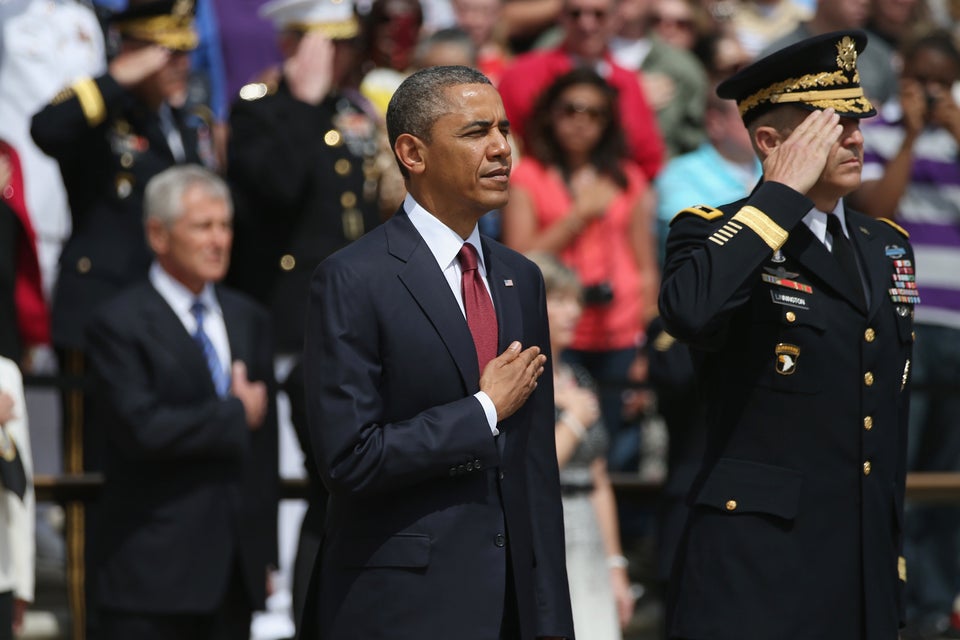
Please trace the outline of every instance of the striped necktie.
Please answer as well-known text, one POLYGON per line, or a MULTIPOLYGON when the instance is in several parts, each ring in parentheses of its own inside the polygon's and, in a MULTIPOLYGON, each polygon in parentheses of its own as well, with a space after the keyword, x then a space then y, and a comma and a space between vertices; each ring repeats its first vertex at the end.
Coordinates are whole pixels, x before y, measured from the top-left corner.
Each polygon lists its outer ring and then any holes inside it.
POLYGON ((221 361, 211 340, 204 330, 203 324, 206 308, 203 302, 196 300, 191 307, 191 312, 196 320, 197 326, 196 330, 192 337, 201 349, 215 387, 218 396, 222 398, 226 396, 230 385, 229 375, 223 368, 221 361))

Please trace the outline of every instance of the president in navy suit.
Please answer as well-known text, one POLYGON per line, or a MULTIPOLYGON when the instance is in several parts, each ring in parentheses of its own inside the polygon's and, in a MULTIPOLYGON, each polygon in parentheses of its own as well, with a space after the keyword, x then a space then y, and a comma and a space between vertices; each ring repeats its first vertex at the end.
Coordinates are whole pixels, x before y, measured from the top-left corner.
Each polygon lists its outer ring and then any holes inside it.
POLYGON ((499 95, 483 74, 464 67, 433 67, 408 77, 393 96, 387 114, 388 133, 410 195, 392 219, 322 262, 312 279, 306 336, 305 367, 311 442, 322 478, 330 492, 325 533, 313 581, 319 635, 312 635, 309 619, 300 637, 329 640, 453 638, 483 640, 573 637, 564 555, 563 527, 554 439, 553 389, 543 280, 535 264, 477 232, 478 218, 506 203, 511 157, 507 122, 499 95))
POLYGON ((277 564, 276 526, 278 493, 277 432, 273 392, 271 336, 267 314, 249 298, 214 284, 226 274, 232 236, 229 192, 221 179, 204 169, 189 165, 171 168, 155 176, 147 186, 145 202, 148 241, 157 258, 146 280, 119 295, 96 313, 87 333, 90 357, 97 379, 96 412, 107 440, 97 579, 102 637, 106 640, 248 640, 252 610, 264 607, 269 566, 277 564))

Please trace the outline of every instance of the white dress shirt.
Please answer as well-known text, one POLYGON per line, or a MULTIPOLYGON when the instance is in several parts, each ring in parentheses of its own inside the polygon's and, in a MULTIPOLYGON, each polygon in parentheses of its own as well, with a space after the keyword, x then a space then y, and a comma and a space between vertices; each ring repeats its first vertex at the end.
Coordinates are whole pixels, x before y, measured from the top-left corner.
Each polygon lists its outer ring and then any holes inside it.
MULTIPOLYGON (((458 234, 421 206, 411 195, 407 194, 403 206, 412 223, 435 258, 466 320, 466 315, 462 293, 462 272, 457 256, 465 242, 458 234)), ((475 395, 483 408, 493 436, 500 435, 497 426, 497 413, 493 402, 485 392, 479 390, 475 395)), ((478 227, 475 225, 466 241, 473 245, 478 254, 478 270, 489 295, 490 291, 478 227)))
MULTIPOLYGON (((816 236, 832 254, 833 240, 827 229, 827 213, 814 208, 801 220, 810 230, 816 236)), ((849 240, 850 234, 846 220, 843 200, 839 199, 835 208, 831 213, 837 216, 845 235, 849 240)), ((870 291, 859 257, 856 261, 866 302, 869 307, 870 301, 870 291)))
POLYGON ((224 371, 229 375, 231 368, 231 353, 223 313, 211 283, 207 283, 199 295, 195 294, 165 271, 158 263, 154 262, 151 266, 149 274, 150 282, 175 313, 188 333, 193 336, 197 328, 197 322, 191 311, 192 304, 198 299, 205 305, 204 330, 214 347, 224 371))

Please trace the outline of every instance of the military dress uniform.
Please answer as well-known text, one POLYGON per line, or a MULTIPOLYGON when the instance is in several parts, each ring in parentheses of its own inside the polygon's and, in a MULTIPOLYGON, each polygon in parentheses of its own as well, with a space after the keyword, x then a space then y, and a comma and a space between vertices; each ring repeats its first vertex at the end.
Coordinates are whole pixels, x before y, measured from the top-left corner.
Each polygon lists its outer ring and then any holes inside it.
MULTIPOLYGON (((778 639, 895 640, 903 619, 902 594, 906 573, 902 550, 906 439, 914 305, 919 301, 913 279, 913 253, 905 233, 890 221, 876 220, 839 205, 859 267, 862 292, 835 256, 840 239, 833 239, 834 254, 803 221, 814 205, 807 197, 777 182, 762 182, 748 198, 719 208, 700 206, 680 211, 671 224, 660 302, 663 321, 670 333, 692 346, 707 423, 706 453, 689 495, 691 513, 674 567, 668 621, 670 637, 697 639, 778 639)), ((848 64, 836 51, 862 50, 865 40, 858 32, 845 41, 839 36, 802 44, 786 53, 796 61, 785 67, 781 56, 757 62, 747 87, 740 78, 717 92, 724 98, 734 93, 743 113, 774 95, 816 109, 823 94, 844 118, 874 114, 855 81, 855 65, 825 87, 815 82, 848 64)))
POLYGON ((358 92, 336 92, 314 107, 295 98, 283 80, 274 87, 260 82, 245 86, 232 110, 228 173, 237 206, 235 249, 228 281, 255 296, 272 309, 278 353, 301 353, 309 284, 314 268, 327 256, 356 239, 380 222, 378 199, 378 126, 358 92))

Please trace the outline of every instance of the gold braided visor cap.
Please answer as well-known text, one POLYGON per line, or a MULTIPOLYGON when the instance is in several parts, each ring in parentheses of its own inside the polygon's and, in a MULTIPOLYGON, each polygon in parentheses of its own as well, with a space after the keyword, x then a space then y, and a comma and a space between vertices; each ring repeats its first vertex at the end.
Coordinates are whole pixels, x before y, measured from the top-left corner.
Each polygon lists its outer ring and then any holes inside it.
POLYGON ((761 114, 779 105, 792 104, 812 111, 832 107, 841 117, 864 118, 876 115, 876 110, 863 91, 857 66, 857 57, 867 45, 866 33, 854 30, 829 33, 807 39, 780 50, 754 63, 718 85, 717 95, 722 98, 736 100, 743 120, 747 124, 761 114))
POLYGON ((111 21, 114 28, 124 37, 154 43, 175 51, 189 51, 197 48, 199 37, 194 28, 194 0, 148 0, 144 2, 131 2, 128 10, 115 16, 111 21))

